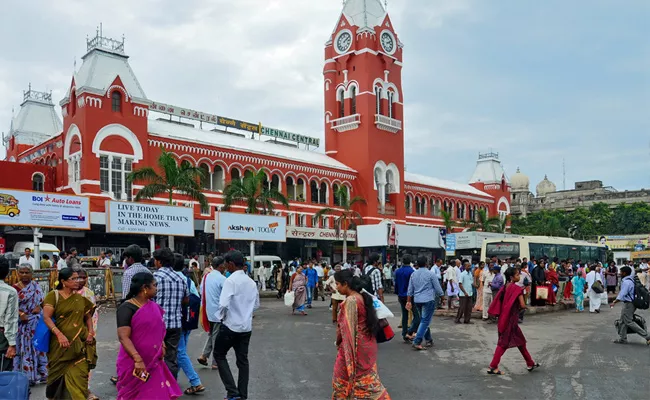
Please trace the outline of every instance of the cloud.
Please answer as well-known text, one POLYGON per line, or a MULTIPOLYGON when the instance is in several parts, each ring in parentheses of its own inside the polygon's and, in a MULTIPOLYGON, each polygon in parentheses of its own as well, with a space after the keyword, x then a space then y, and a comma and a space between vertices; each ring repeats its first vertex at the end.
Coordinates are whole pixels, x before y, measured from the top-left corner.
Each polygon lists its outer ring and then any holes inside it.
MULTIPOLYGON (((546 174, 559 185, 562 179, 562 159, 566 160, 567 180, 599 179, 622 190, 650 186, 650 118, 646 117, 650 101, 650 49, 647 43, 649 9, 645 1, 630 1, 624 8, 608 1, 568 2, 557 0, 536 3, 507 0, 489 3, 477 0, 390 0, 388 13, 405 48, 403 82, 405 109, 405 151, 409 171, 465 182, 471 176, 478 151, 498 151, 508 174, 513 174, 517 166, 530 176, 532 187, 546 174)), ((7 6, 0 18, 0 118, 0 130, 8 130, 12 107, 18 108, 29 81, 36 90, 53 90, 54 99, 62 98, 71 80, 74 58, 78 68, 86 48, 84 40, 102 22, 105 35, 119 38, 124 34, 132 68, 150 99, 285 129, 323 138, 323 48, 341 12, 341 2, 328 0, 189 0, 182 2, 167 0, 114 1, 74 0, 55 2, 36 0, 7 6)))

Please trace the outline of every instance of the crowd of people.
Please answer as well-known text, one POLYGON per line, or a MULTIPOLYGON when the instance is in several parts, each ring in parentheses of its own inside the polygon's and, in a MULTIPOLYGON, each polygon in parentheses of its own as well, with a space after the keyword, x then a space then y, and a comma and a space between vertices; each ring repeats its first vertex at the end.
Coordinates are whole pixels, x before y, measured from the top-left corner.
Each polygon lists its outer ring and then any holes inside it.
MULTIPOLYGON (((332 267, 312 259, 292 262, 253 274, 242 253, 234 251, 213 258, 202 270, 197 257, 192 257, 188 266, 184 256, 167 248, 157 249, 148 260, 139 245, 130 245, 122 254, 123 275, 122 300, 116 312, 117 332, 120 348, 115 366, 117 374, 110 379, 116 386, 118 399, 172 398, 206 392, 187 351, 192 331, 202 327, 208 335, 197 363, 218 371, 229 400, 247 398, 249 375, 248 351, 252 330, 253 312, 260 306, 259 293, 268 287, 277 290, 278 298, 288 296, 293 314, 305 315, 315 302, 329 297, 332 321, 337 327, 336 341, 337 349, 332 385, 335 399, 361 398, 390 399, 377 374, 377 343, 385 340, 385 323, 377 317, 377 306, 388 292, 396 293, 401 310, 401 339, 420 352, 435 346, 430 324, 435 310, 443 307, 456 311, 455 324, 472 324, 472 313, 479 310, 485 322, 497 324, 498 342, 487 373, 500 376, 499 362, 508 348, 518 347, 530 372, 539 367, 527 350, 525 337, 519 326, 529 306, 553 306, 559 302, 574 301, 576 313, 584 311, 584 297, 589 298, 589 312, 598 313, 602 304, 608 304, 607 293, 619 294, 609 307, 623 302, 616 343, 626 344, 628 332, 638 333, 650 344, 650 334, 635 318, 635 298, 638 284, 650 289, 649 267, 645 260, 637 266, 593 263, 589 265, 580 261, 551 259, 492 259, 476 263, 458 259, 445 266, 440 258, 431 265, 426 257, 402 256, 400 267, 382 262, 380 254, 372 253, 364 265, 338 264, 332 267), (237 361, 238 379, 234 379, 226 357, 232 348, 237 361), (182 391, 177 381, 180 370, 187 376, 189 387, 182 391)), ((17 269, 18 283, 10 287, 4 281, 9 273, 9 262, 0 256, 0 351, 3 370, 13 369, 26 375, 31 385, 46 384, 46 398, 98 399, 89 389, 91 372, 97 364, 96 337, 98 318, 94 293, 87 286, 88 277, 72 249, 63 262, 55 289, 46 294, 33 279, 33 259, 27 251, 17 269), (39 343, 42 324, 49 335, 47 346, 39 343)))

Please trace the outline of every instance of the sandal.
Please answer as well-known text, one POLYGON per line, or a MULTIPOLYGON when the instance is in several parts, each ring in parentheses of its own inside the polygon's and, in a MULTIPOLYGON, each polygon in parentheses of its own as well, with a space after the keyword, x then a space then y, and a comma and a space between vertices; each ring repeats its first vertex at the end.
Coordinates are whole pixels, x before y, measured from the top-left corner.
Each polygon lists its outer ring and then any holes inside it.
POLYGON ((419 351, 426 350, 426 348, 420 344, 416 345, 415 344, 411 347, 413 347, 413 349, 419 351))
POLYGON ((89 393, 87 399, 88 400, 100 400, 100 398, 94 394, 90 392, 89 393))
POLYGON ((110 382, 115 385, 118 383, 118 378, 117 376, 113 376, 110 378, 110 382))
POLYGON ((204 392, 207 389, 202 385, 201 384, 196 386, 191 386, 184 391, 184 394, 187 395, 193 395, 204 392))
POLYGON ((505 375, 504 373, 497 368, 490 368, 487 372, 487 374, 494 375, 505 375))
POLYGON ((197 362, 202 365, 205 366, 209 365, 208 364, 208 360, 205 358, 201 357, 197 359, 197 362))
POLYGON ((535 364, 529 367, 527 367, 528 372, 532 372, 534 370, 538 368, 540 368, 540 364, 539 363, 535 363, 535 364))

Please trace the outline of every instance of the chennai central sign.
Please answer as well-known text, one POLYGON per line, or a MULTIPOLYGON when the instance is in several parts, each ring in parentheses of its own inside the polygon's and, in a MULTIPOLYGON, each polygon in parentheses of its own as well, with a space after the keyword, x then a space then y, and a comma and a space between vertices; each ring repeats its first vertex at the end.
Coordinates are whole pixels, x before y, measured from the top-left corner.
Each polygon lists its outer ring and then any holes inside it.
POLYGON ((234 119, 189 109, 161 103, 153 102, 150 107, 150 111, 152 111, 189 119, 242 130, 297 143, 312 146, 319 147, 320 143, 320 139, 263 126, 262 123, 251 123, 234 119))

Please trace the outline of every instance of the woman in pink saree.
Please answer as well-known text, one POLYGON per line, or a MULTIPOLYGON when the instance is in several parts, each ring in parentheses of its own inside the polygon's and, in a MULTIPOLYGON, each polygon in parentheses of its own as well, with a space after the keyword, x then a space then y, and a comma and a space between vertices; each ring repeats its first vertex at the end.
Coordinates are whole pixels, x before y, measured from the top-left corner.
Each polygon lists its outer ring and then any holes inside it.
POLYGON ((489 315, 494 316, 498 316, 498 340, 496 349, 489 369, 487 373, 493 375, 504 375, 498 368, 501 358, 508 348, 517 347, 526 361, 528 371, 531 372, 535 369, 541 366, 534 362, 526 347, 526 340, 518 324, 520 311, 526 308, 523 296, 523 292, 524 288, 516 285, 520 278, 520 273, 518 269, 512 268, 508 268, 504 275, 506 283, 499 291, 493 300, 488 311, 489 315))
POLYGON ((117 314, 118 336, 121 344, 116 364, 118 376, 117 388, 118 392, 117 400, 142 399, 176 399, 182 395, 181 389, 174 378, 163 360, 165 350, 163 344, 166 331, 163 319, 163 309, 152 300, 157 291, 154 277, 149 273, 142 272, 134 275, 127 299, 118 309, 117 314))

